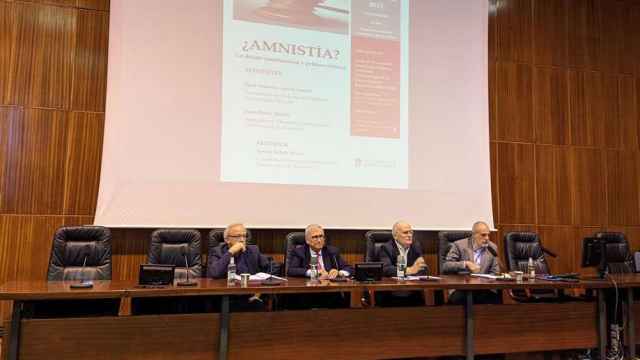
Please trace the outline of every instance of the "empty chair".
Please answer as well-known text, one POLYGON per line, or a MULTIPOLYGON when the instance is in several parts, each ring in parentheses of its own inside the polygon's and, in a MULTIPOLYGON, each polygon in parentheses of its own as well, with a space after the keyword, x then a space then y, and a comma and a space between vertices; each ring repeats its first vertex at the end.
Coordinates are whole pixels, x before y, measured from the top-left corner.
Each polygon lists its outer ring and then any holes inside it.
MULTIPOLYGON (((108 228, 97 226, 70 226, 59 228, 54 234, 47 274, 47 281, 90 281, 111 280, 112 273, 111 256, 111 246, 112 240, 111 233, 108 228)), ((26 302, 24 309, 25 317, 76 317, 118 315, 120 299, 85 299, 83 300, 57 300, 35 301, 26 302)))
POLYGON ((634 262, 630 249, 629 244, 624 234, 620 232, 598 232, 594 236, 605 241, 606 262, 608 267, 608 271, 615 274, 620 273, 633 273, 635 269, 634 262))
MULTIPOLYGON (((546 259, 540 239, 538 234, 533 232, 507 232, 504 237, 504 249, 507 263, 505 271, 523 271, 526 275, 528 268, 528 261, 530 257, 534 263, 536 274, 539 275, 550 274, 550 269, 546 259)), ((559 296, 558 291, 551 289, 534 289, 530 290, 513 290, 509 293, 513 298, 519 301, 540 301, 557 300, 559 296)))
POLYGON ((379 262, 380 260, 379 255, 380 247, 385 243, 393 239, 392 231, 388 230, 372 230, 365 233, 366 245, 365 262, 379 262))
POLYGON ((295 247, 303 245, 306 243, 305 238, 305 231, 299 231, 297 232, 291 232, 286 235, 285 247, 284 252, 284 275, 288 274, 288 270, 289 258, 291 252, 295 247))
POLYGON ((111 244, 112 238, 109 229, 98 226, 78 226, 74 227, 62 227, 57 230, 54 237, 47 275, 47 281, 74 280, 111 280, 111 244))
POLYGON ((175 279, 186 278, 186 267, 188 262, 190 277, 200 277, 202 273, 201 256, 201 236, 199 231, 191 229, 158 229, 151 234, 151 242, 148 255, 148 262, 151 264, 175 265, 175 279))

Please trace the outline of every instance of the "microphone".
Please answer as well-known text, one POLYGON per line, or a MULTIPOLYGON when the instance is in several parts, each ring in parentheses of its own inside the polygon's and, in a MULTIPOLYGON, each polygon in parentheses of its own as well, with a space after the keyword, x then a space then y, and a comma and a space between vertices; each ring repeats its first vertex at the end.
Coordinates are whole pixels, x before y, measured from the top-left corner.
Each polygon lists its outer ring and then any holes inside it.
POLYGON ((495 249, 492 247, 488 245, 484 247, 495 257, 498 258, 498 255, 495 249))
POLYGON ((283 283, 284 282, 274 277, 273 276, 273 259, 270 257, 268 257, 269 261, 269 277, 261 282, 262 285, 269 286, 277 286, 283 283))
POLYGON ((347 277, 343 276, 340 272, 340 269, 339 264, 335 255, 336 254, 332 254, 332 257, 331 257, 335 265, 335 267, 338 271, 338 274, 336 278, 329 280, 336 282, 345 282, 347 281, 347 277))
POLYGON ((496 259, 498 263, 498 265, 504 274, 504 270, 506 270, 506 268, 501 260, 498 255, 497 251, 492 247, 488 244, 485 246, 484 246, 496 259))
POLYGON ((86 281, 84 280, 84 276, 87 259, 90 254, 90 247, 91 246, 87 245, 82 248, 83 259, 83 264, 80 273, 80 279, 79 283, 74 283, 70 285, 71 290, 72 289, 86 289, 93 288, 93 282, 91 281, 86 281))
POLYGON ((185 262, 186 278, 186 280, 182 281, 178 281, 177 284, 179 286, 194 286, 198 283, 189 279, 190 268, 189 266, 187 253, 186 246, 182 246, 180 252, 181 250, 181 254, 184 258, 185 262))
POLYGON ((541 246, 541 250, 545 253, 554 258, 557 258, 558 256, 557 254, 544 247, 541 246))

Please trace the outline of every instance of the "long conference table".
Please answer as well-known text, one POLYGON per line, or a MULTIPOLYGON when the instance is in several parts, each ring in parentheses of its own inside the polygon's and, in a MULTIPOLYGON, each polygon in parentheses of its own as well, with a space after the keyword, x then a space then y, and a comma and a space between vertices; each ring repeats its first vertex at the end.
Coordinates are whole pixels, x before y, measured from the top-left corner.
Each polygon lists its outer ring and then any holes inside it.
MULTIPOLYGON (((304 279, 290 279, 281 286, 265 286, 257 282, 245 287, 227 285, 226 280, 199 279, 196 287, 138 288, 135 281, 95 281, 93 289, 70 289, 69 282, 23 281, 5 283, 0 288, 0 300, 13 300, 13 311, 9 332, 8 359, 177 359, 233 359, 256 358, 295 359, 316 357, 360 359, 463 355, 472 360, 475 354, 485 354, 597 348, 604 354, 607 340, 605 290, 614 287, 610 280, 588 279, 574 283, 538 280, 520 283, 499 281, 465 276, 443 276, 439 281, 400 281, 391 279, 370 283, 348 282, 311 284, 304 279), (397 308, 359 307, 359 302, 352 302, 352 308, 230 313, 229 297, 234 295, 345 292, 358 299, 363 292, 421 290, 453 290, 466 291, 466 303, 461 306, 450 305, 397 308), (591 289, 596 293, 595 300, 551 303, 522 303, 491 305, 472 305, 473 290, 496 289, 541 289, 591 289), (35 319, 23 316, 24 305, 37 300, 121 299, 121 312, 116 316, 35 319), (221 296, 221 311, 213 313, 151 315, 131 315, 126 306, 136 297, 221 296)), ((636 311, 632 291, 627 291, 627 326, 625 337, 630 354, 635 355, 636 311)), ((612 275, 618 289, 640 287, 640 274, 612 275)))

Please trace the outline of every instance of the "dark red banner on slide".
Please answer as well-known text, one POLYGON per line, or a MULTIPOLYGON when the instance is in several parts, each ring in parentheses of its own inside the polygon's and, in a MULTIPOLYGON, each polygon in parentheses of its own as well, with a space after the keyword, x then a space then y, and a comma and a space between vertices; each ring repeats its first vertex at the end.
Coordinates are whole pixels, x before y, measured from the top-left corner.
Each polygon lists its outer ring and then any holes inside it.
POLYGON ((351 77, 351 136, 359 136, 393 138, 400 138, 400 97, 401 51, 399 13, 399 2, 390 0, 371 2, 352 2, 351 77))

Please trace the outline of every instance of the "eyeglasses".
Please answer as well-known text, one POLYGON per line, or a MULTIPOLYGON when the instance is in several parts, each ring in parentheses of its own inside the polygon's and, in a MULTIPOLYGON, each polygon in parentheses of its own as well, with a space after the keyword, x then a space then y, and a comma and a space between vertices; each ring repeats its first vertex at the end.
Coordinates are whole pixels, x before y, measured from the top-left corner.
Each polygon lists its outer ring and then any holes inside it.
POLYGON ((227 238, 236 239, 240 239, 244 238, 245 239, 247 238, 247 234, 245 232, 244 234, 240 234, 230 235, 232 234, 227 235, 227 238))

